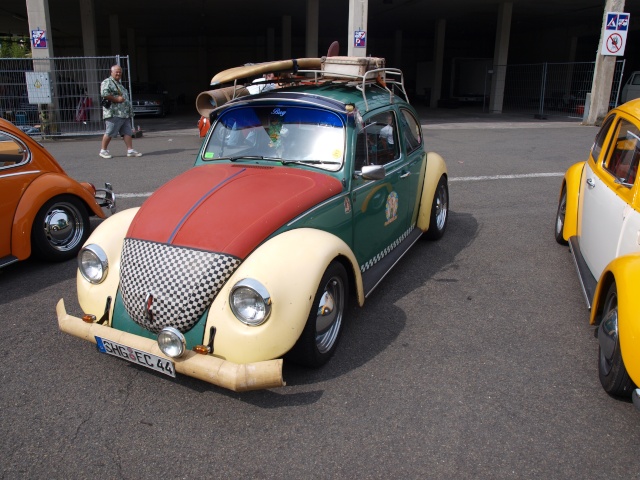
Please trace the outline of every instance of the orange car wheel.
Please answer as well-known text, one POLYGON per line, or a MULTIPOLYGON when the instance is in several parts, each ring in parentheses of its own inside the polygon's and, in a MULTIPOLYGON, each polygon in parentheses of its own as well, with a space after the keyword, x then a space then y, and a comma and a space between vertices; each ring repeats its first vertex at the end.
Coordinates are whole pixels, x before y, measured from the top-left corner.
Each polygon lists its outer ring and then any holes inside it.
POLYGON ((55 261, 62 261, 75 257, 89 235, 90 231, 89 215, 83 201, 71 195, 61 195, 51 199, 40 209, 35 218, 32 230, 32 245, 34 255, 44 260, 55 261))

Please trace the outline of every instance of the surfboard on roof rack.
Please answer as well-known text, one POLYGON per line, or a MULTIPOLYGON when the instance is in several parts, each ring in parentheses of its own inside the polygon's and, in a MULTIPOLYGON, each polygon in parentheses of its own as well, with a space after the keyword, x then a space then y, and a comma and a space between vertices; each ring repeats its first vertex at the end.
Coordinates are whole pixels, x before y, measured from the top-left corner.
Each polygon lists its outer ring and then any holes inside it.
POLYGON ((284 81, 284 84, 289 85, 299 82, 310 84, 320 84, 328 82, 347 82, 352 84, 362 92, 365 105, 368 111, 368 104, 365 92, 367 85, 376 84, 388 91, 391 96, 399 92, 408 103, 402 71, 398 69, 385 67, 385 59, 378 57, 327 56, 319 58, 308 58, 274 61, 231 68, 218 73, 211 79, 211 85, 214 89, 200 93, 196 100, 196 108, 201 115, 207 117, 217 108, 235 98, 249 95, 249 91, 242 85, 269 72, 276 76, 275 82, 284 81), (233 86, 221 87, 232 82, 233 86), (290 73, 299 74, 296 76, 289 76, 290 73))
POLYGON ((295 73, 299 70, 315 70, 321 68, 322 58, 301 58, 294 59, 274 61, 235 67, 217 73, 211 80, 211 86, 214 87, 222 84, 244 79, 250 79, 258 77, 268 73, 278 74, 291 72, 295 73))

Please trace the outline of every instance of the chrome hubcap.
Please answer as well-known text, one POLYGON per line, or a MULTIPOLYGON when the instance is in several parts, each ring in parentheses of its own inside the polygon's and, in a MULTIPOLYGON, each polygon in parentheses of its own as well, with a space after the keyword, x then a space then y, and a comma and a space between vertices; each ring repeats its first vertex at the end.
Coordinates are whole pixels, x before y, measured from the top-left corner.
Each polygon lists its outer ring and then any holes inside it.
POLYGON ((54 248, 60 251, 69 251, 78 245, 82 238, 84 227, 80 213, 73 205, 66 203, 59 203, 52 206, 46 213, 43 226, 45 235, 50 245, 54 248))
POLYGON ((435 200, 436 204, 435 217, 438 230, 442 230, 445 226, 448 210, 448 199, 447 190, 445 185, 441 185, 438 190, 438 193, 435 200))
POLYGON ((335 342, 339 333, 342 321, 344 302, 344 286, 342 281, 339 277, 334 277, 329 280, 324 288, 324 292, 320 300, 318 307, 316 321, 316 345, 320 353, 325 353, 331 349, 335 342))

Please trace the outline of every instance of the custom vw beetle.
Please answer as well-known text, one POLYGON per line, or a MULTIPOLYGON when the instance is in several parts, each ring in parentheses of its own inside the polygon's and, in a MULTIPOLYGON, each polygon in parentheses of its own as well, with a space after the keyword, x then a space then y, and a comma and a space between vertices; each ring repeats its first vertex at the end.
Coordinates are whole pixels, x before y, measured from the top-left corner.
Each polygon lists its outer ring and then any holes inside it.
POLYGON ((103 218, 108 214, 115 212, 115 196, 110 185, 106 184, 104 189, 98 189, 90 183, 76 181, 68 176, 48 151, 16 126, 4 119, 0 119, 0 268, 34 255, 44 260, 59 261, 75 257, 90 233, 89 216, 97 216, 103 218))
POLYGON ((640 190, 637 172, 640 155, 640 100, 633 100, 611 111, 604 120, 590 152, 588 160, 571 166, 564 176, 556 218, 555 239, 562 244, 569 244, 590 314, 590 323, 595 326, 599 344, 598 367, 600 381, 605 391, 614 396, 632 396, 634 404, 640 409, 639 391, 634 387, 640 384, 640 297, 637 292, 640 279, 640 190))
POLYGON ((283 386, 282 357, 313 368, 323 365, 335 353, 350 293, 362 306, 366 297, 421 235, 437 240, 444 234, 448 216, 447 166, 436 153, 425 153, 421 127, 416 112, 407 101, 400 70, 377 68, 360 75, 327 77, 327 69, 311 80, 286 78, 289 85, 262 93, 237 97, 210 112, 211 126, 193 168, 158 189, 140 208, 122 211, 96 229, 79 255, 77 288, 84 319, 67 315, 62 299, 56 307, 61 330, 97 344, 99 350, 173 376, 178 372, 236 391, 283 386))

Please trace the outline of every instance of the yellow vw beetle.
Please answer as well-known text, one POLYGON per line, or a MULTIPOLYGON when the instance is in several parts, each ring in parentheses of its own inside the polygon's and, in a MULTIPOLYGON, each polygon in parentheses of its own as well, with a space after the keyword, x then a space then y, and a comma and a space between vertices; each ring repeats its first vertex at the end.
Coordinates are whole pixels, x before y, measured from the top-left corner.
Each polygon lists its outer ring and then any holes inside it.
POLYGON ((568 169, 562 183, 555 225, 555 239, 562 244, 568 244, 574 259, 590 314, 590 322, 597 327, 599 350, 598 368, 600 381, 606 392, 614 396, 632 397, 635 405, 640 409, 640 333, 640 296, 638 290, 640 283, 640 189, 637 171, 640 158, 640 100, 633 100, 611 111, 604 120, 596 138, 587 161, 575 164, 568 169))

